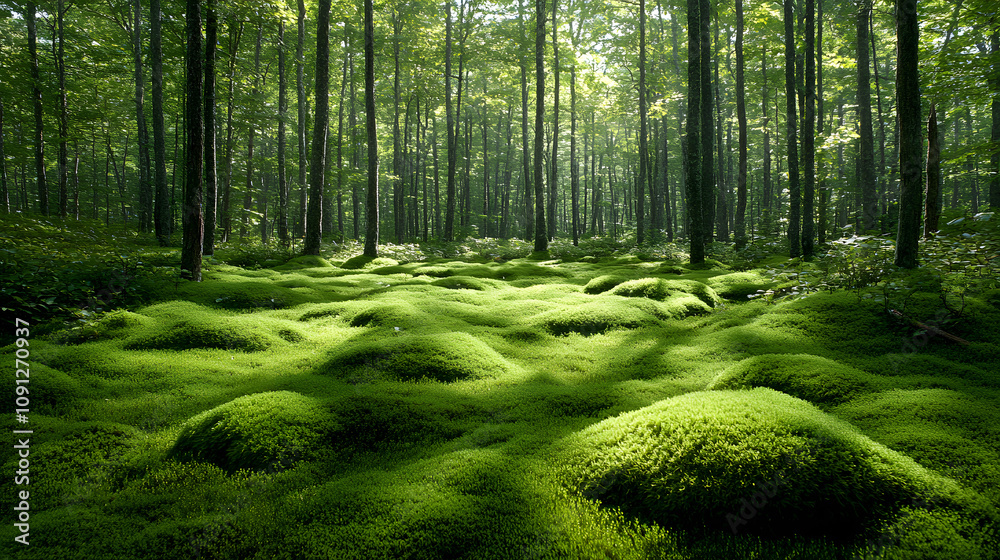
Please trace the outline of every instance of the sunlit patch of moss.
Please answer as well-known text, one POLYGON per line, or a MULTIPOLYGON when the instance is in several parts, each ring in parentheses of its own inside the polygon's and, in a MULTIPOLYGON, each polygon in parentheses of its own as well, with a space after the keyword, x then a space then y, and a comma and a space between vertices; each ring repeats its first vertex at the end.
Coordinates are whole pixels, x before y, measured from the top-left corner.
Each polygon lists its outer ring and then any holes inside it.
POLYGON ((67 330, 61 331, 54 336, 53 340, 62 344, 79 344, 90 341, 106 339, 114 339, 126 337, 136 331, 152 325, 154 321, 146 316, 124 310, 117 310, 108 313, 96 320, 67 330))
POLYGON ((217 317, 209 320, 198 318, 178 321, 158 329, 152 329, 127 341, 125 348, 131 350, 185 350, 195 348, 212 348, 250 352, 257 352, 269 349, 276 341, 276 337, 258 324, 233 317, 217 317))
POLYGON ((212 463, 230 472, 242 469, 259 470, 281 470, 292 467, 295 462, 318 455, 321 451, 320 444, 326 434, 334 428, 331 415, 314 399, 289 391, 276 391, 243 396, 193 417, 185 423, 169 453, 170 457, 182 460, 196 460, 212 463))
POLYGON ((609 294, 627 297, 642 297, 661 301, 669 295, 666 282, 658 278, 641 278, 643 279, 630 280, 617 285, 609 291, 609 294))
POLYGON ((369 270, 375 269, 383 267, 396 266, 400 264, 397 260, 384 257, 371 257, 363 255, 359 255, 349 259, 340 265, 339 267, 343 269, 352 270, 364 269, 369 270))
POLYGON ((744 272, 737 272, 715 276, 707 280, 707 284, 716 291, 718 295, 726 299, 738 301, 746 301, 748 295, 755 294, 760 290, 768 290, 776 285, 770 278, 764 276, 759 270, 744 272))
POLYGON ((530 323, 558 336, 570 333, 589 335, 602 333, 612 329, 632 329, 657 325, 659 321, 653 316, 618 299, 605 299, 598 301, 591 301, 563 309, 557 309, 541 313, 532 319, 530 323))
POLYGON ((488 289, 488 285, 479 278, 470 276, 450 276, 433 281, 430 285, 451 289, 473 290, 480 291, 488 289))
POLYGON ((469 334, 458 332, 445 332, 440 334, 391 336, 375 339, 353 341, 336 350, 319 368, 320 373, 332 374, 356 383, 385 379, 390 380, 430 380, 448 382, 470 379, 497 377, 509 372, 514 366, 489 346, 469 334))
POLYGON ((839 404, 872 390, 875 384, 871 376, 867 373, 826 358, 807 354, 766 354, 742 360, 715 378, 708 386, 707 390, 732 389, 747 389, 757 387, 768 387, 822 406, 829 406, 839 404))
POLYGON ((896 514, 901 506, 920 496, 933 496, 958 509, 978 502, 976 495, 858 433, 856 429, 801 400, 770 389, 760 388, 749 391, 720 391, 692 393, 662 401, 651 406, 602 421, 560 442, 559 473, 566 486, 634 516, 669 526, 731 530, 765 534, 805 534, 856 537, 896 514))
POLYGON ((332 268, 333 266, 329 261, 322 257, 311 255, 303 255, 291 259, 282 265, 273 267, 273 270, 280 271, 292 271, 307 268, 332 268))
POLYGON ((624 276, 605 274, 596 277, 590 280, 583 288, 583 292, 589 294, 597 294, 605 292, 614 288, 627 280, 624 276))

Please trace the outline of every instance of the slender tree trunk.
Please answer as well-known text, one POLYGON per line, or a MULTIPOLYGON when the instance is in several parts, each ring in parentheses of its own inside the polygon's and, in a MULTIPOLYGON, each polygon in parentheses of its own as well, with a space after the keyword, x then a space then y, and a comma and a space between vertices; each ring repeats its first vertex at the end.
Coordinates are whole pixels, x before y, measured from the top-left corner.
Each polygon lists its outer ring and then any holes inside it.
POLYGON ((226 177, 222 199, 223 241, 229 242, 232 230, 231 199, 233 171, 233 117, 235 97, 235 71, 238 48, 242 35, 244 23, 231 20, 229 24, 229 56, 226 128, 226 177))
POLYGON ((525 240, 533 239, 534 233, 534 211, 533 204, 534 200, 531 170, 531 161, 529 151, 528 118, 528 98, 527 77, 529 61, 528 56, 528 40, 525 28, 523 4, 518 0, 518 12, 521 35, 520 65, 522 112, 521 126, 522 166, 522 173, 524 200, 525 240))
POLYGON ((876 182, 874 165, 873 134, 871 113, 870 66, 868 51, 869 18, 872 9, 869 0, 863 0, 863 4, 857 15, 857 35, 858 103, 860 143, 858 160, 859 174, 858 180, 862 196, 863 219, 862 228, 866 231, 876 228, 877 212, 877 203, 876 182))
POLYGON ((937 230, 941 212, 940 172, 941 174, 939 136, 937 118, 935 106, 932 102, 928 122, 927 132, 928 136, 927 168, 924 223, 923 236, 930 239, 937 230))
MULTIPOLYGON (((298 238, 304 237, 306 233, 307 207, 310 186, 307 182, 307 170, 309 164, 307 160, 307 122, 306 89, 304 75, 305 57, 304 53, 305 39, 305 23, 306 11, 304 0, 297 0, 297 34, 296 59, 296 83, 297 127, 296 132, 298 159, 298 184, 300 192, 298 217, 294 231, 294 236, 298 238)), ((349 50, 350 45, 346 44, 344 48, 349 50)), ((345 35, 347 30, 345 24, 345 35)))
POLYGON ((445 91, 448 168, 447 175, 444 241, 449 242, 454 240, 455 191, 456 157, 457 142, 455 136, 455 121, 453 113, 452 88, 451 84, 452 72, 452 26, 451 3, 450 1, 446 3, 446 34, 445 57, 445 91))
MULTIPOLYGON (((880 164, 876 172, 877 190, 877 196, 882 200, 882 207, 881 214, 883 215, 887 212, 888 196, 888 189, 884 178, 886 167, 886 141, 885 120, 883 116, 878 59, 875 46, 876 46, 873 20, 869 14, 869 34, 871 42, 872 52, 872 59, 876 89, 877 111, 880 133, 879 152, 880 150, 880 164)), ((885 234, 884 221, 880 225, 881 231, 885 234)))
POLYGON ((309 173, 309 195, 307 219, 305 231, 305 244, 303 252, 307 255, 319 255, 321 242, 322 202, 324 188, 327 129, 328 125, 329 59, 330 0, 319 0, 317 20, 317 40, 315 82, 315 114, 313 125, 312 149, 309 173))
POLYGON ((163 88, 161 14, 161 0, 150 0, 151 33, 150 38, 152 85, 153 168, 154 174, 154 228, 159 244, 163 246, 169 245, 170 225, 170 211, 166 178, 166 163, 165 132, 163 110, 163 88))
POLYGON ((548 223, 548 240, 554 240, 557 232, 556 210, 557 212, 558 152, 560 85, 560 61, 558 45, 558 31, 557 16, 558 0, 552 0, 552 42, 554 54, 552 72, 554 80, 553 101, 553 116, 551 137, 552 141, 552 152, 549 172, 548 193, 548 223))
MULTIPOLYGON (((135 95, 138 135, 138 156, 137 161, 139 176, 139 194, 138 229, 142 232, 152 231, 152 217, 153 203, 152 190, 149 174, 149 148, 148 133, 144 110, 144 76, 142 59, 141 32, 142 26, 140 0, 135 0, 133 4, 133 44, 135 95)), ((65 192, 65 176, 66 158, 64 141, 60 141, 60 204, 62 209, 65 192)), ((65 137, 61 131, 60 136, 65 137)))
POLYGON ((393 136, 393 194, 394 234, 397 243, 403 243, 405 227, 405 204, 403 191, 400 148, 400 128, 399 124, 400 106, 400 34, 402 30, 402 18, 395 8, 391 9, 393 29, 393 43, 394 71, 393 93, 394 107, 393 136))
POLYGON ((206 5, 205 81, 204 86, 204 133, 205 187, 204 214, 205 218, 203 248, 203 255, 213 255, 217 225, 217 201, 218 197, 216 143, 216 101, 215 97, 216 81, 216 62, 218 23, 217 24, 216 0, 207 0, 206 5))
POLYGON ((992 73, 989 82, 992 95, 991 108, 992 123, 991 128, 991 140, 993 147, 991 155, 991 178, 989 192, 989 204, 991 208, 1000 210, 1000 32, 995 27, 991 37, 991 52, 993 59, 992 73))
POLYGON ((729 185, 727 177, 724 171, 722 102, 720 97, 721 83, 719 75, 720 59, 719 53, 720 37, 720 31, 718 19, 718 11, 716 11, 714 27, 715 31, 714 50, 714 75, 713 90, 715 122, 716 178, 716 199, 713 206, 715 213, 715 222, 717 230, 717 238, 723 242, 729 242, 728 219, 727 210, 728 212, 729 185))
MULTIPOLYGON (((0 205, 5 213, 11 212, 10 198, 8 188, 7 173, 4 132, 4 107, 3 100, 0 98, 0 205)), ((15 182, 16 180, 16 168, 15 170, 15 182)))
MULTIPOLYGON (((348 76, 348 57, 345 52, 343 64, 340 96, 338 106, 337 165, 337 194, 338 216, 338 231, 342 239, 345 237, 344 224, 343 197, 343 182, 344 178, 343 159, 343 136, 345 95, 348 76)), ((345 21, 345 31, 344 44, 346 49, 349 44, 349 37, 348 33, 349 25, 345 21)))
MULTIPOLYGON (((245 185, 243 204, 243 213, 241 221, 240 236, 241 240, 246 234, 249 224, 253 201, 255 175, 256 171, 254 165, 256 128, 255 116, 251 114, 247 128, 247 151, 245 185)), ((254 71, 252 80, 251 97, 253 101, 251 106, 254 113, 257 108, 256 101, 259 95, 260 73, 260 53, 262 44, 263 26, 262 24, 257 27, 257 39, 255 43, 254 71)))
POLYGON ((705 245, 703 203, 704 197, 702 175, 702 143, 701 139, 703 110, 701 52, 703 48, 701 25, 701 0, 688 0, 688 84, 687 99, 688 109, 686 138, 687 150, 687 189, 689 216, 690 259, 692 264, 702 263, 705 259, 705 245))
POLYGON ((285 69, 286 64, 286 49, 284 39, 284 24, 279 21, 278 30, 278 64, 279 86, 278 115, 278 180, 279 200, 278 233, 280 243, 285 247, 289 246, 289 234, 287 221, 288 213, 288 180, 286 174, 286 135, 288 103, 287 94, 287 81, 285 69))
MULTIPOLYGON (((571 183, 572 229, 572 238, 574 246, 579 246, 580 219, 579 196, 579 172, 577 158, 577 131, 576 86, 576 63, 574 62, 571 71, 570 91, 571 95, 571 142, 570 149, 571 183)), ((570 34, 573 35, 572 27, 570 27, 570 34)))
POLYGON ((640 125, 639 134, 639 171, 636 194, 637 244, 642 245, 645 241, 645 186, 648 172, 647 114, 648 116, 646 89, 646 63, 645 0, 639 0, 639 114, 640 125))
POLYGON ((735 244, 737 249, 743 248, 746 244, 745 218, 747 201, 747 123, 745 99, 744 55, 743 51, 744 27, 743 0, 736 0, 737 33, 736 38, 736 83, 739 156, 737 186, 737 203, 735 219, 735 244))
POLYGON ((811 258, 815 254, 814 241, 814 223, 815 151, 815 76, 816 72, 815 47, 815 5, 814 0, 806 0, 805 65, 805 113, 803 121, 802 155, 804 171, 803 205, 802 214, 802 252, 804 257, 811 258))
POLYGON ((368 180, 366 214, 366 234, 364 254, 370 257, 378 257, 379 228, 378 157, 378 151, 376 125, 374 62, 374 38, 373 5, 372 0, 365 0, 365 78, 366 120, 368 155, 368 180))
POLYGON ((187 147, 186 152, 186 179, 182 217, 183 225, 183 239, 181 259, 181 276, 186 279, 201 282, 201 268, 202 246, 204 235, 204 222, 202 210, 203 149, 204 131, 202 116, 202 61, 201 8, 199 0, 186 0, 186 67, 187 71, 186 122, 187 147))
MULTIPOLYGON (((66 9, 64 5, 64 0, 59 0, 57 4, 57 33, 58 47, 56 64, 57 69, 60 99, 59 106, 59 137, 58 160, 59 206, 60 216, 66 219, 68 212, 67 174, 68 159, 68 100, 67 95, 64 56, 65 52, 64 43, 64 16, 66 9)), ((136 20, 136 42, 138 46, 139 36, 138 26, 140 10, 137 0, 135 16, 136 20)), ((146 195, 146 190, 141 190, 141 197, 146 195)), ((139 84, 141 84, 141 74, 138 74, 139 84)), ((145 211, 145 204, 141 208, 145 211)), ((140 226, 145 222, 141 221, 140 226)))
POLYGON ((36 6, 34 2, 28 1, 25 5, 25 17, 27 29, 29 54, 31 70, 32 96, 34 115, 34 142, 35 170, 39 210, 42 215, 47 215, 49 211, 48 193, 45 173, 43 107, 41 89, 41 80, 37 52, 36 15, 36 6))
POLYGON ((702 128, 700 139, 702 144, 701 149, 701 176, 702 192, 701 196, 703 220, 702 225, 703 229, 702 233, 706 242, 711 242, 713 238, 713 225, 715 221, 716 191, 713 146, 714 129, 713 118, 714 113, 712 99, 712 77, 710 21, 711 7, 709 0, 701 0, 700 4, 699 15, 701 22, 701 38, 700 61, 702 100, 700 105, 702 113, 700 120, 702 128))
POLYGON ((921 102, 918 69, 918 37, 917 0, 896 0, 897 69, 896 78, 896 100, 899 128, 901 194, 896 249, 894 262, 899 267, 914 268, 917 264, 922 186, 922 160, 921 102))
MULTIPOLYGON (((823 87, 823 0, 817 0, 816 35, 816 44, 817 114, 817 134, 821 139, 824 135, 824 110, 823 87)), ((828 218, 829 192, 826 181, 826 171, 825 158, 821 158, 817 166, 819 178, 818 182, 819 198, 817 240, 820 245, 825 245, 827 236, 828 218)))
POLYGON ((763 118, 762 127, 764 135, 763 141, 764 163, 762 193, 762 214, 765 224, 770 223, 770 215, 772 196, 771 173, 772 164, 771 153, 770 130, 770 119, 768 115, 769 104, 768 97, 769 89, 767 74, 767 59, 766 49, 762 51, 762 61, 761 68, 764 87, 762 89, 762 110, 763 118))
MULTIPOLYGON (((536 93, 534 152, 535 204, 536 211, 535 218, 535 229, 534 250, 538 252, 548 250, 548 238, 545 218, 543 173, 544 119, 545 78, 544 67, 545 20, 546 16, 545 0, 535 0, 536 6, 536 32, 535 55, 536 93)), ((549 218, 552 219, 551 212, 549 218)))
POLYGON ((795 67, 795 42, 793 14, 793 0, 784 0, 785 58, 787 132, 786 136, 789 184, 790 209, 788 230, 787 235, 790 247, 790 257, 797 257, 801 255, 800 223, 800 203, 801 194, 799 188, 798 174, 797 119, 795 67))

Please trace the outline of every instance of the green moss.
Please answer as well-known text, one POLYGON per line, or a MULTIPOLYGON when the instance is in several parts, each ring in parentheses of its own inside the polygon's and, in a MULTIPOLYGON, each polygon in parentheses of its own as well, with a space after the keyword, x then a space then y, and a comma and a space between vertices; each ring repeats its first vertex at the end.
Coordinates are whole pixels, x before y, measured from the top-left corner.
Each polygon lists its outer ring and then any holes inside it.
POLYGON ((601 275, 590 280, 583 288, 583 292, 589 294, 597 294, 605 292, 614 288, 627 280, 625 277, 617 275, 601 275))
POLYGON ((211 348, 251 352, 259 352, 267 349, 277 342, 277 338, 267 329, 257 323, 233 317, 219 317, 215 318, 193 317, 188 320, 180 320, 161 328, 134 337, 125 344, 125 348, 131 350, 186 350, 196 348, 211 348))
POLYGON ((760 290, 766 290, 775 286, 774 282, 757 271, 748 271, 725 274, 713 277, 707 280, 707 284, 720 296, 726 299, 738 301, 747 301, 748 295, 755 294, 760 290))
POLYGON ((334 428, 331 415, 314 399, 289 391, 276 391, 243 396, 193 417, 184 424, 168 455, 177 459, 210 462, 230 472, 242 469, 279 471, 291 467, 296 461, 320 455, 320 445, 326 434, 334 428))
POLYGON ((907 458, 861 435, 853 427, 824 413, 806 402, 764 387, 752 390, 690 393, 597 423, 562 442, 558 473, 568 487, 639 518, 671 526, 769 534, 860 536, 879 522, 896 514, 902 505, 920 496, 934 496, 949 504, 972 501, 972 495, 907 458))
POLYGON ((869 374, 829 359, 807 354, 766 354, 745 359, 727 369, 710 383, 707 390, 730 389, 747 389, 757 387, 768 387, 819 405, 836 405, 856 397, 873 388, 874 384, 869 374))
POLYGON ((320 256, 308 255, 304 255, 298 257, 292 258, 282 265, 273 267, 273 270, 280 271, 292 271, 307 268, 332 268, 333 266, 330 262, 320 256))
POLYGON ((116 310, 106 314, 95 321, 57 333, 54 337, 55 341, 64 344, 78 344, 95 340, 115 339, 129 336, 136 331, 152 325, 154 321, 146 316, 123 310, 116 310))
POLYGON ((665 286, 669 293, 683 292, 695 296, 711 308, 719 306, 723 301, 712 288, 701 282, 693 280, 681 280, 664 280, 665 286))
POLYGON ((663 308, 669 316, 679 318, 697 315, 704 315, 712 312, 712 308, 707 304, 696 296, 688 294, 682 294, 668 298, 663 304, 663 308))
POLYGON ((487 284, 478 278, 469 276, 449 276, 451 277, 441 278, 432 282, 431 285, 451 289, 458 289, 482 291, 488 288, 487 284))
POLYGON ((530 323, 558 336, 573 333, 588 335, 603 333, 612 329, 632 329, 657 325, 658 321, 655 317, 618 299, 613 300, 594 301, 571 307, 544 312, 533 318, 530 323))
POLYGON ((448 382, 470 379, 496 377, 512 371, 513 366, 489 346, 469 334, 448 332, 431 335, 402 335, 350 343, 335 351, 320 369, 320 373, 332 374, 356 383, 385 379, 396 380, 430 380, 448 382))
POLYGON ((610 294, 628 297, 642 297, 661 301, 669 295, 666 282, 658 278, 644 278, 627 281, 619 284, 609 291, 610 294))
POLYGON ((395 266, 401 264, 394 259, 383 257, 379 257, 375 258, 363 255, 359 255, 349 259, 339 266, 343 269, 352 270, 366 269, 369 270, 382 267, 395 266))

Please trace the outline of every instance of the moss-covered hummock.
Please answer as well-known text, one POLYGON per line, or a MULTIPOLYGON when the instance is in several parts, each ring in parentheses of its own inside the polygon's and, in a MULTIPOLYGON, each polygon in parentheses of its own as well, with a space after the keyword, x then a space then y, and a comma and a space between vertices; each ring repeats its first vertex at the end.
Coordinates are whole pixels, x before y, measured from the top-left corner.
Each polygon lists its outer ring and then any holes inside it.
POLYGON ((184 424, 168 455, 177 459, 210 462, 230 472, 242 469, 277 471, 292 467, 296 461, 306 458, 315 458, 321 454, 324 436, 334 429, 333 418, 323 406, 313 399, 291 391, 276 391, 243 396, 193 417, 184 424))
POLYGON ((430 380, 446 382, 499 376, 512 370, 512 364, 483 342, 468 334, 449 332, 425 335, 410 335, 393 331, 386 336, 351 343, 333 353, 327 362, 321 366, 320 372, 331 374, 356 382, 382 380, 430 380))
POLYGON ((766 290, 773 287, 777 284, 757 271, 749 271, 747 272, 736 272, 712 277, 707 280, 707 285, 715 290, 718 295, 726 299, 737 301, 746 301, 749 295, 755 294, 760 290, 766 290))
POLYGON ((745 389, 757 387, 768 387, 811 402, 821 406, 837 405, 872 389, 875 385, 873 378, 867 373, 826 358, 805 354, 766 354, 745 359, 727 369, 710 383, 707 390, 728 389, 745 389))
POLYGON ((898 513, 902 507, 922 497, 958 511, 982 507, 982 498, 860 434, 856 429, 801 400, 765 387, 746 391, 693 392, 597 423, 562 441, 559 474, 568 487, 644 520, 675 527, 769 534, 825 535, 848 538, 857 537, 898 513))
POLYGON ((195 319, 178 321, 159 328, 153 328, 131 339, 126 343, 125 348, 132 350, 186 350, 196 348, 211 348, 250 352, 258 352, 268 349, 280 339, 257 324, 234 317, 219 317, 213 320, 195 319))
POLYGON ((587 335, 603 333, 612 329, 633 329, 645 326, 653 326, 659 323, 656 317, 624 301, 620 298, 588 302, 580 305, 543 312, 532 319, 529 324, 544 329, 552 334, 561 335, 572 333, 587 335))

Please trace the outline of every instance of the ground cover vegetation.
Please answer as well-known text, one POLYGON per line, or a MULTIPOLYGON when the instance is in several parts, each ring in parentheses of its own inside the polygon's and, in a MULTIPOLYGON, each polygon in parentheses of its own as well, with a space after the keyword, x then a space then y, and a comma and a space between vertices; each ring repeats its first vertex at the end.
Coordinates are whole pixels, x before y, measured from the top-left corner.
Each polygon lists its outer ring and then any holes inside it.
POLYGON ((588 558, 1000 559, 1000 218, 1000 24, 991 0, 717 2, 704 0, 445 1, 143 1, 0 0, 0 353, 18 368, 0 409, 31 441, 0 457, 0 505, 31 524, 0 523, 0 556, 25 559, 588 558))
MULTIPOLYGON (((850 269, 884 266, 867 240, 846 241, 812 262, 777 255, 693 267, 677 245, 622 246, 581 257, 571 243, 554 244, 546 256, 498 239, 381 247, 382 258, 363 257, 361 244, 327 248, 326 257, 284 255, 274 247, 224 246, 206 263, 201 283, 178 279, 179 250, 157 247, 153 236, 116 236, 99 225, 20 217, 3 235, 52 227, 59 232, 19 245, 20 260, 35 250, 49 256, 53 276, 70 275, 80 261, 55 249, 85 243, 90 254, 117 253, 101 271, 78 270, 97 281, 129 262, 146 271, 104 300, 57 300, 37 313, 31 337, 31 549, 37 558, 822 558, 994 558, 1000 551, 1000 444, 996 355, 1000 352, 1000 295, 995 268, 887 269, 861 285, 847 279, 850 269), (273 263, 245 266, 248 253, 273 263), (923 327, 888 312, 896 307, 923 327)), ((960 222, 923 244, 961 253, 981 242, 960 222)), ((12 526, 4 527, 4 554, 26 558, 12 526)), ((977 234, 994 238, 997 231, 976 223, 977 234)), ((15 471, 18 457, 6 457, 2 468, 15 471)), ((7 476, 4 496, 20 488, 7 476)))

